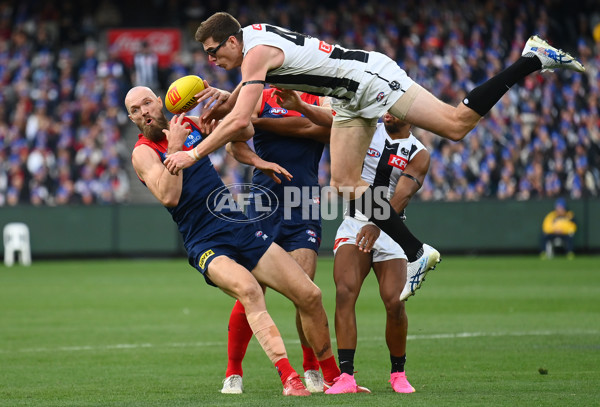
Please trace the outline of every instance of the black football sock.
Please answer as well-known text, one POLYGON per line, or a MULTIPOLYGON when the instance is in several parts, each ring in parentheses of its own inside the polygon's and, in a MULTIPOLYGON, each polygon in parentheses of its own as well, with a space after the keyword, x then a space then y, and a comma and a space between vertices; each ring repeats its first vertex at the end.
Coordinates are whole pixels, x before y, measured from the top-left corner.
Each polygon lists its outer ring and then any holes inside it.
POLYGON ((338 356, 339 366, 341 373, 345 373, 350 375, 354 375, 354 361, 355 349, 338 349, 338 356))
POLYGON ((368 186, 370 187, 358 198, 352 203, 354 207, 366 216, 377 226, 392 238, 396 242, 401 246, 407 256, 408 262, 414 262, 422 253, 422 242, 415 237, 410 231, 397 213, 391 206, 388 200, 380 195, 376 200, 375 196, 376 192, 372 186, 368 186), (384 219, 377 214, 389 213, 389 218, 384 219))
POLYGON ((532 53, 520 57, 516 62, 482 84, 478 86, 469 92, 463 102, 467 106, 482 116, 486 115, 489 111, 512 86, 529 74, 542 68, 540 59, 532 53))
POLYGON ((391 367, 391 373, 402 372, 404 372, 404 367, 406 360, 406 354, 400 357, 392 356, 390 353, 391 367))

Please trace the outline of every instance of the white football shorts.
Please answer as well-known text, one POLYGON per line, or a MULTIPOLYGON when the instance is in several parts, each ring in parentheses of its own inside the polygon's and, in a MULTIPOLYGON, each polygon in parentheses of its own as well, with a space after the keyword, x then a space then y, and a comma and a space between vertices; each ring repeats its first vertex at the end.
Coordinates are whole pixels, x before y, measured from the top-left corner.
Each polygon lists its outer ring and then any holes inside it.
POLYGON ((347 120, 359 117, 366 119, 378 119, 393 106, 414 82, 396 62, 387 56, 376 52, 370 52, 369 57, 368 68, 354 98, 349 101, 332 98, 331 107, 335 111, 334 122, 347 120))
MULTIPOLYGON (((400 245, 397 243, 390 237, 385 232, 381 231, 380 235, 372 249, 373 257, 373 262, 381 262, 394 259, 407 259, 406 255, 400 245)), ((352 217, 345 217, 336 234, 334 249, 334 255, 337 251, 337 249, 343 245, 350 244, 355 245, 356 241, 356 237, 362 227, 368 224, 368 222, 358 220, 352 217)))

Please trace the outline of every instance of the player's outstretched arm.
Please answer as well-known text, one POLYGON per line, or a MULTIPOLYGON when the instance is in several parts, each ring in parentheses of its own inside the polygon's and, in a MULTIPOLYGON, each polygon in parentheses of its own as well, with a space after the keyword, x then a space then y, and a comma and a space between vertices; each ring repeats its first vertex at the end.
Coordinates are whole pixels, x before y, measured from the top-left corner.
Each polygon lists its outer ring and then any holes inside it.
POLYGON ((205 79, 204 82, 204 90, 195 95, 195 96, 199 103, 203 103, 201 118, 204 121, 218 120, 223 118, 228 113, 232 110, 236 102, 239 93, 240 85, 231 93, 221 89, 211 87, 205 79))
POLYGON ((305 117, 282 117, 280 118, 253 118, 252 121, 253 126, 260 129, 283 136, 301 138, 306 138, 318 141, 324 144, 328 144, 330 140, 330 134, 331 128, 329 127, 317 125, 305 117))
POLYGON ((281 65, 283 54, 280 50, 267 46, 255 46, 246 56, 241 66, 242 80, 236 102, 232 110, 220 123, 214 131, 192 150, 171 155, 164 161, 167 168, 172 174, 176 174, 181 170, 189 167, 203 157, 232 141, 248 140, 255 134, 250 119, 255 107, 262 95, 267 71, 273 67, 281 65))
POLYGON ((231 142, 226 145, 226 151, 234 157, 238 161, 245 164, 254 166, 273 179, 277 184, 281 184, 281 180, 278 175, 285 177, 289 181, 294 177, 283 167, 276 163, 264 160, 255 153, 246 142, 231 142))
POLYGON ((293 110, 299 112, 314 123, 321 126, 331 127, 333 120, 330 106, 320 106, 309 104, 300 99, 300 95, 295 91, 287 89, 278 89, 274 93, 277 98, 277 101, 280 106, 289 110, 293 110))

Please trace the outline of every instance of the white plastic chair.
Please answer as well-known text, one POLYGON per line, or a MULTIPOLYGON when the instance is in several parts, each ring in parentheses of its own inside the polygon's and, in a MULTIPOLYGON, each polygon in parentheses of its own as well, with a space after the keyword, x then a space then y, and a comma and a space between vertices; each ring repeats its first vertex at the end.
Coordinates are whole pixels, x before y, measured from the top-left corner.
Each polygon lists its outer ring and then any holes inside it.
POLYGON ((31 265, 31 254, 29 230, 28 226, 25 223, 17 222, 5 224, 3 231, 4 253, 4 259, 5 265, 10 267, 14 264, 16 252, 20 252, 19 258, 21 263, 27 266, 31 265))

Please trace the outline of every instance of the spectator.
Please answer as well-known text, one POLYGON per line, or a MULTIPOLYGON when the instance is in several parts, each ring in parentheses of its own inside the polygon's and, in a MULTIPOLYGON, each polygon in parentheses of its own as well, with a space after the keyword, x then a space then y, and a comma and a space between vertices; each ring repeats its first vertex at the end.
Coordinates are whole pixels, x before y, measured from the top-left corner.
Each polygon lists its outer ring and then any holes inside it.
POLYGON ((575 218, 573 212, 567 209, 567 204, 565 198, 558 198, 555 203, 555 208, 545 216, 542 226, 542 232, 541 259, 553 258, 554 252, 554 247, 561 246, 565 251, 568 259, 574 258, 574 235, 577 229, 575 218))
POLYGON ((151 88, 155 88, 159 87, 158 66, 158 56, 153 51, 147 41, 142 41, 140 44, 140 48, 134 57, 134 77, 132 81, 136 86, 146 86, 151 88))

